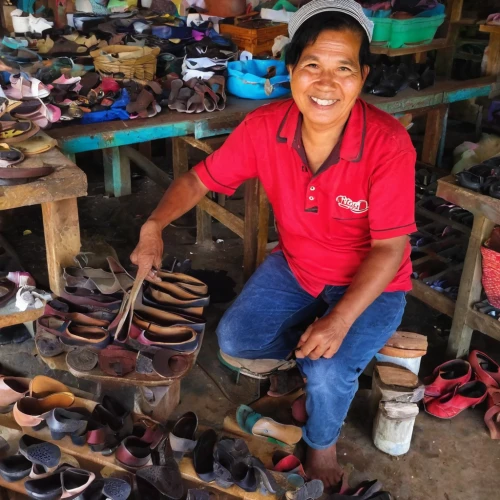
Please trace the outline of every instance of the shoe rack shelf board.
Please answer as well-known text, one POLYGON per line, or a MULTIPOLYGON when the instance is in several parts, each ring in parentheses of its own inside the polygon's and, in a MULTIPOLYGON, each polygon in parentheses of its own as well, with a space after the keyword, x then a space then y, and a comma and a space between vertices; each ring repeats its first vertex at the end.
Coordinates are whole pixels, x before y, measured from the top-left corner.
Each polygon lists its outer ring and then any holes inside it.
POLYGON ((407 47, 396 48, 392 48, 374 45, 372 44, 370 47, 370 52, 373 54, 382 55, 386 55, 390 57, 394 57, 406 55, 421 54, 421 53, 452 47, 446 39, 434 39, 431 43, 423 45, 418 45, 407 47))
POLYGON ((481 246, 488 239, 495 224, 500 224, 500 200, 469 190, 458 185, 453 175, 438 180, 437 196, 442 198, 473 213, 474 217, 474 222, 468 246, 452 323, 447 353, 451 357, 461 357, 469 352, 472 333, 475 329, 493 338, 500 341, 500 322, 474 309, 473 305, 481 300, 482 288, 481 246))
POLYGON ((0 308, 0 328, 2 328, 13 325, 35 321, 43 314, 44 307, 38 308, 30 308, 25 311, 18 310, 15 306, 15 298, 12 298, 9 302, 0 308))
POLYGON ((11 186, 0 186, 0 210, 4 210, 38 204, 42 205, 42 210, 50 287, 54 293, 59 294, 62 289, 62 267, 72 265, 74 256, 80 251, 80 237, 77 205, 76 198, 87 194, 87 180, 85 174, 56 148, 27 159, 22 163, 22 167, 51 166, 56 168, 54 173, 29 183, 11 186))
POLYGON ((435 290, 423 282, 417 279, 412 279, 412 288, 410 295, 429 305, 434 309, 450 317, 453 317, 456 305, 454 300, 435 290))
POLYGON ((41 356, 39 352, 38 354, 42 361, 52 370, 59 370, 71 373, 75 377, 101 383, 110 383, 123 385, 151 387, 160 387, 169 386, 174 383, 177 379, 165 378, 159 376, 155 377, 133 373, 128 374, 122 377, 118 377, 105 374, 97 367, 89 372, 80 372, 68 366, 65 353, 51 358, 41 356))
POLYGON ((491 75, 498 75, 500 72, 500 25, 481 25, 479 29, 480 33, 481 32, 489 33, 490 38, 488 48, 488 57, 487 61, 486 74, 491 75))

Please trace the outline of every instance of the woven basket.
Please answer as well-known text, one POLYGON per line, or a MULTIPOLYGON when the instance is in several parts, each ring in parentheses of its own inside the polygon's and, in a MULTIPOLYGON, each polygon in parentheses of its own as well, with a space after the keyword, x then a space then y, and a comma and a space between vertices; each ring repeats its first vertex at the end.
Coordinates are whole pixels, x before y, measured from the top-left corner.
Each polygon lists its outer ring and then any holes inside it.
POLYGON ((493 307, 500 308, 500 253, 488 248, 488 242, 487 240, 481 248, 482 260, 482 284, 488 300, 493 307))
POLYGON ((103 76, 111 76, 117 73, 123 73, 125 78, 129 79, 146 80, 146 81, 153 80, 156 74, 157 57, 160 52, 160 48, 126 46, 120 45, 112 45, 91 52, 96 71, 103 76))

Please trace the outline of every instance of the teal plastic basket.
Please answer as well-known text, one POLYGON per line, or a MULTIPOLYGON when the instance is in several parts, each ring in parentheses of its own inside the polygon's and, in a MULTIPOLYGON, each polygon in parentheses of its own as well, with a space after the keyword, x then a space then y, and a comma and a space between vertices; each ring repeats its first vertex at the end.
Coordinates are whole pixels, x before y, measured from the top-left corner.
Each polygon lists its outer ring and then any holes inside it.
POLYGON ((444 21, 446 16, 442 14, 437 16, 427 17, 416 17, 411 19, 405 20, 392 19, 392 23, 391 36, 389 42, 389 48, 398 48, 409 45, 430 43, 436 34, 438 28, 444 21))
POLYGON ((412 45, 429 43, 433 40, 438 28, 444 21, 446 16, 443 14, 430 17, 415 17, 411 19, 403 20, 388 18, 370 18, 374 23, 374 29, 372 41, 380 45, 385 41, 388 47, 393 48, 399 48, 412 45))

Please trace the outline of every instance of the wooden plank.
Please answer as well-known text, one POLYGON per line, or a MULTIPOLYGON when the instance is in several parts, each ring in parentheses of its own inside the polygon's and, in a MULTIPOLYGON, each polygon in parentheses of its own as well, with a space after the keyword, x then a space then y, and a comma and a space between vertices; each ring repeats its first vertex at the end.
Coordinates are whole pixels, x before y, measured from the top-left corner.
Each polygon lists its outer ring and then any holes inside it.
POLYGON ((432 110, 427 115, 427 119, 422 154, 422 161, 436 166, 436 161, 438 156, 439 148, 444 126, 445 119, 447 118, 447 106, 439 106, 432 110))
POLYGON ((260 265, 264 260, 267 254, 266 249, 268 240, 269 226, 269 213, 270 211, 268 199, 262 184, 259 181, 258 202, 259 206, 257 243, 256 258, 256 267, 260 265))
POLYGON ((256 266, 259 225, 259 183, 258 179, 250 179, 245 184, 245 201, 244 244, 244 281, 248 280, 255 270, 256 266))
POLYGON ((199 140, 195 138, 192 136, 186 136, 181 138, 181 140, 191 146, 204 152, 208 155, 212 154, 215 150, 205 141, 199 140))
POLYGON ((78 214, 78 210, 76 198, 50 202, 42 203, 42 211, 47 260, 48 273, 50 288, 56 295, 61 295, 64 285, 62 278, 62 268, 73 265, 73 257, 80 252, 80 232, 78 214))
POLYGON ((468 315, 474 303, 479 302, 481 297, 482 289, 481 276, 482 278, 481 257, 480 247, 483 243, 490 235, 494 225, 492 221, 481 215, 475 215, 473 227, 470 238, 459 288, 458 296, 447 348, 447 355, 454 358, 462 357, 467 354, 469 349, 473 328, 467 324, 468 315))
MULTIPOLYGON (((164 378, 159 376, 152 376, 144 375, 133 372, 122 377, 118 377, 105 374, 97 367, 89 372, 80 372, 67 365, 65 354, 49 358, 43 357, 38 353, 41 360, 52 370, 66 371, 78 378, 82 378, 87 380, 102 383, 108 383, 131 386, 161 387, 170 385, 175 379, 164 378)), ((196 364, 194 359, 192 365, 196 364)))
POLYGON ((370 51, 372 54, 383 55, 387 55, 390 57, 394 57, 406 55, 419 54, 425 53, 429 51, 442 49, 450 46, 447 39, 435 39, 431 43, 423 45, 409 47, 395 48, 383 47, 375 45, 370 45, 370 51))
POLYGON ((196 208, 196 224, 197 226, 196 243, 202 245, 210 245, 213 243, 212 234, 212 219, 211 215, 201 208, 199 204, 196 208))
POLYGON ((383 384, 391 386, 398 386, 411 388, 415 388, 419 386, 419 377, 409 370, 401 366, 385 364, 377 364, 375 368, 376 369, 383 384))
POLYGON ((454 229, 458 230, 467 235, 469 235, 471 231, 471 228, 459 222, 450 219, 444 216, 435 213, 417 204, 416 209, 416 213, 420 215, 424 216, 432 220, 449 226, 454 229))
POLYGON ((173 172, 174 180, 180 177, 182 174, 187 172, 189 168, 187 148, 187 145, 183 138, 172 138, 172 146, 173 172))
POLYGON ((222 207, 212 200, 205 196, 198 204, 198 206, 220 222, 240 237, 244 239, 245 231, 245 225, 244 220, 222 207))
POLYGON ((86 175, 73 163, 58 150, 54 149, 33 157, 26 159, 20 166, 24 167, 49 166, 55 167, 56 171, 47 176, 25 184, 10 186, 0 186, 0 211, 14 208, 79 197, 87 195, 87 182, 86 175))
POLYGON ((387 347, 388 346, 404 349, 415 350, 427 350, 428 346, 427 336, 412 332, 400 331, 396 331, 386 343, 387 347))
POLYGON ((14 298, 0 308, 0 328, 2 328, 13 325, 35 321, 41 316, 43 315, 44 307, 38 308, 33 309, 33 308, 28 309, 25 311, 19 311, 15 306, 15 298, 14 298))
POLYGON ((442 198, 471 212, 476 215, 483 215, 495 223, 500 225, 500 200, 481 194, 458 185, 455 176, 451 175, 438 180, 437 196, 442 198))
POLYGON ((479 31, 482 32, 500 35, 500 26, 498 25, 481 24, 479 27, 479 31))
POLYGON ((119 147, 103 148, 104 179, 105 183, 105 190, 106 194, 118 197, 131 194, 131 185, 130 162, 128 156, 122 154, 119 147))
POLYGON ((469 327, 493 338, 498 341, 500 341, 500 322, 496 319, 488 315, 482 313, 472 308, 469 308, 466 318, 466 322, 469 327))

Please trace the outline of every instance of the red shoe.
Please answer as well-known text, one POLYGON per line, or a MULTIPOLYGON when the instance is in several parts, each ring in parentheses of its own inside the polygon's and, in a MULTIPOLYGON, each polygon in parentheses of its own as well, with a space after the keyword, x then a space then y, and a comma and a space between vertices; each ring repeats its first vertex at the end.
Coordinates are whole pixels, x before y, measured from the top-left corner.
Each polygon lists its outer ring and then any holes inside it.
POLYGON ((425 402, 433 398, 439 397, 454 391, 455 388, 464 384, 470 381, 472 376, 472 372, 471 365, 466 361, 460 359, 456 359, 442 364, 434 369, 433 374, 429 379, 425 388, 425 402))
POLYGON ((473 350, 469 356, 469 361, 478 379, 485 383, 488 387, 499 388, 500 386, 500 366, 493 360, 485 354, 477 350, 473 350))
POLYGON ((490 438, 496 440, 500 439, 500 389, 493 388, 489 387, 487 391, 488 395, 487 405, 488 409, 485 414, 484 421, 490 432, 490 438))
POLYGON ((478 404, 484 401, 487 395, 487 387, 482 381, 471 381, 456 388, 454 392, 446 394, 425 404, 425 408, 427 412, 439 418, 446 419, 451 419, 469 407, 474 407, 478 404))

